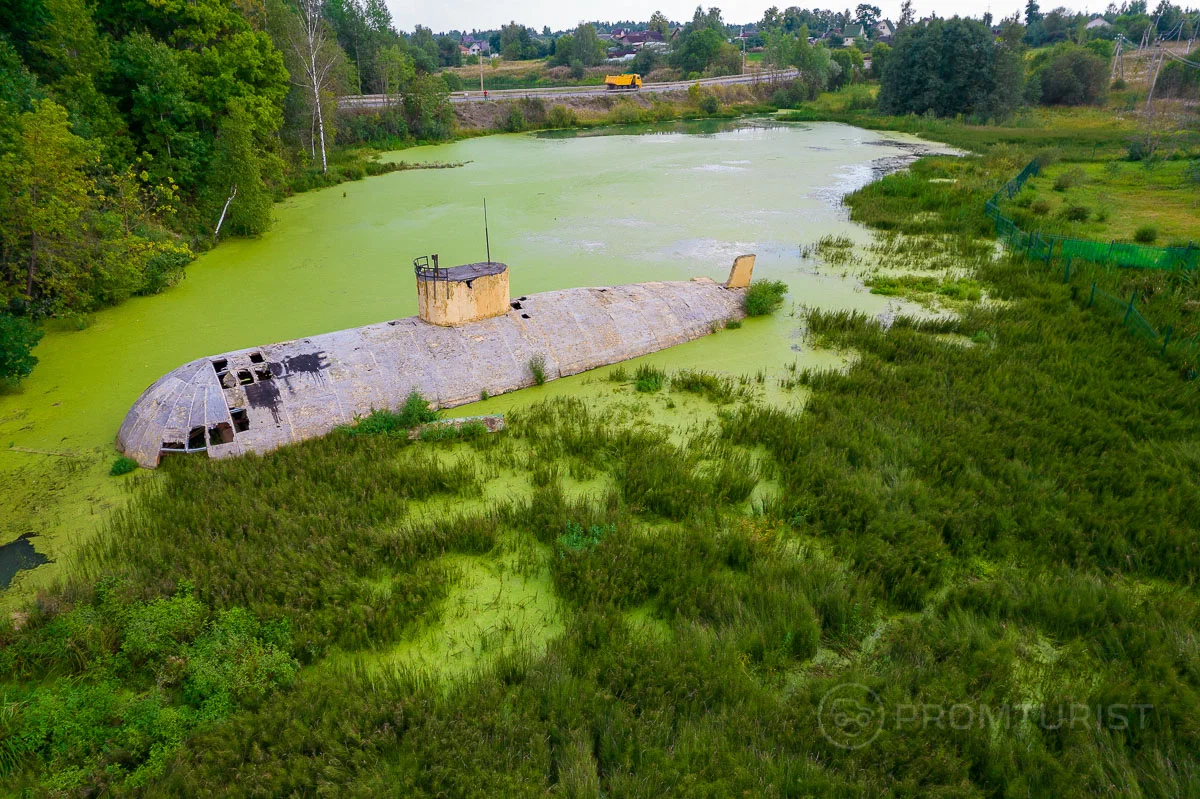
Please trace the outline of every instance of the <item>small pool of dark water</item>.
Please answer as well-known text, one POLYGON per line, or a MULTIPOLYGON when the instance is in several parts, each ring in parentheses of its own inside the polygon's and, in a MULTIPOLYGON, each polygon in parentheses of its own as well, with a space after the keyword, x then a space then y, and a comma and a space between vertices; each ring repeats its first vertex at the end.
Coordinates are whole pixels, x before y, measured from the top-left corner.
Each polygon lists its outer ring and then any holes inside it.
POLYGON ((30 540, 36 534, 28 533, 13 541, 0 547, 0 590, 7 588, 19 571, 31 569, 48 562, 48 558, 35 550, 30 540))

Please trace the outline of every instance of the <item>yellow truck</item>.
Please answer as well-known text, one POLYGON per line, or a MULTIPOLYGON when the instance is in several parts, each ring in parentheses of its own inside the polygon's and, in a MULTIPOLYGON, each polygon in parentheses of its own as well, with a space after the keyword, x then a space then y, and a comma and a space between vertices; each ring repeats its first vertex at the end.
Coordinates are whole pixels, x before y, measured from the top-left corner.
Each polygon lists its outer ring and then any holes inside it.
POLYGON ((620 75, 609 75, 605 77, 605 82, 606 88, 610 91, 638 91, 642 86, 642 79, 640 75, 636 74, 622 74, 620 75))

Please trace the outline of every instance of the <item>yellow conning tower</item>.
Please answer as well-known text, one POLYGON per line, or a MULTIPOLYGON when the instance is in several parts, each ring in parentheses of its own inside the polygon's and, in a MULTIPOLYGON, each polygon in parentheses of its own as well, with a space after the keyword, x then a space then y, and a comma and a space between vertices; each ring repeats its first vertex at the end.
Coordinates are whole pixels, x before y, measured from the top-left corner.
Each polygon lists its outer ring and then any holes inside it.
POLYGON ((419 258, 414 261, 418 299, 419 317, 426 322, 442 326, 455 326, 505 314, 510 310, 508 269, 504 263, 489 261, 443 268, 439 267, 437 255, 419 258))

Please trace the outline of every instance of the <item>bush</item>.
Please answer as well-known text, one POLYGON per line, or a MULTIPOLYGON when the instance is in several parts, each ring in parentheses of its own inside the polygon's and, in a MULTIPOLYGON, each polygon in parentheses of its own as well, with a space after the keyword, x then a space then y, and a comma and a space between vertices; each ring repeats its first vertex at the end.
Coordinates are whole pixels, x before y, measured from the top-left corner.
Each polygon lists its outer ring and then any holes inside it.
POLYGON ((703 113, 710 115, 717 113, 720 109, 720 100, 713 94, 705 94, 700 100, 698 106, 703 113))
POLYGON ((1064 172, 1056 178, 1053 187, 1055 191, 1061 192, 1082 185, 1086 179, 1086 175, 1081 168, 1075 167, 1064 172))
POLYGON ((404 404, 399 412, 384 410, 376 410, 369 415, 359 419, 355 425, 341 429, 349 435, 397 435, 407 437, 408 431, 412 428, 438 419, 437 412, 429 407, 429 403, 419 392, 413 391, 407 396, 404 404))
POLYGON ((1070 203, 1063 206, 1059 214, 1065 219, 1078 222, 1087 221, 1091 214, 1090 210, 1087 207, 1077 204, 1070 203))
POLYGON ((1156 226, 1150 224, 1146 224, 1138 227, 1134 234, 1134 238, 1136 242, 1147 244, 1153 243, 1158 237, 1158 230, 1156 226))
POLYGON ((780 281, 755 281, 746 291, 743 298, 743 308, 748 316, 762 316, 772 313, 780 307, 788 290, 787 284, 780 281))
POLYGON ((515 104, 510 107, 502 125, 503 129, 508 132, 520 132, 525 130, 526 122, 524 114, 520 108, 515 104))
POLYGON ((546 379, 545 370, 545 358, 543 354, 538 354, 530 358, 529 365, 530 370, 536 385, 540 386, 544 384, 546 379))
POLYGON ((574 110, 561 105, 553 105, 547 115, 545 127, 550 128, 568 128, 576 126, 578 122, 577 114, 574 110))
POLYGON ((1104 58, 1073 45, 1060 45, 1039 73, 1041 88, 1041 103, 1049 105, 1073 105, 1100 104, 1104 99, 1108 83, 1108 67, 1104 58))
POLYGON ((1032 202, 1030 206, 1030 211, 1036 215, 1043 216, 1049 213, 1050 209, 1050 203, 1044 199, 1037 199, 1032 202))
POLYGON ((43 337, 43 332, 26 318, 13 316, 7 313, 0 313, 0 381, 19 382, 29 375, 39 361, 31 352, 43 337))
POLYGON ((110 469, 110 476, 120 476, 131 472, 138 468, 137 462, 131 458, 123 456, 116 459, 110 469))

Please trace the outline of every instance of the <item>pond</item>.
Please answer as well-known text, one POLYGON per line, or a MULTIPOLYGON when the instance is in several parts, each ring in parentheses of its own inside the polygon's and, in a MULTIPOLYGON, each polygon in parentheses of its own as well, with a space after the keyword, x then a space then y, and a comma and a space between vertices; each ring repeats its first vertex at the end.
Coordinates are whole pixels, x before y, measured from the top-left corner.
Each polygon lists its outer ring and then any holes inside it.
MULTIPOLYGON (((560 288, 709 276, 723 280, 736 254, 758 253, 755 277, 786 280, 793 303, 882 313, 890 299, 866 293, 858 279, 801 257, 801 247, 829 234, 865 241, 868 233, 849 220, 839 198, 877 176, 882 161, 906 154, 917 140, 909 136, 869 131, 835 123, 787 124, 751 120, 731 123, 609 129, 569 135, 498 135, 388 154, 391 161, 465 163, 453 169, 408 170, 299 196, 277 206, 273 229, 258 239, 228 240, 190 265, 184 282, 158 296, 137 299, 94 315, 91 325, 82 331, 50 331, 36 351, 41 362, 19 392, 0 395, 0 473, 52 452, 82 454, 107 463, 114 457, 112 442, 124 415, 141 392, 160 375, 186 361, 215 353, 372 323, 416 314, 412 258, 437 252, 443 265, 484 259, 483 201, 487 199, 492 257, 509 264, 512 296, 560 288)), ((798 319, 785 312, 648 357, 672 368, 697 367, 740 374, 781 371, 789 364, 809 365, 829 356, 804 351, 798 319)), ((25 520, 23 529, 0 527, 0 542, 34 528, 25 520)), ((114 490, 93 482, 87 490, 111 496, 114 490)), ((581 383, 578 376, 562 380, 561 392, 581 383)), ((520 401, 520 392, 505 399, 504 408, 520 401)))

